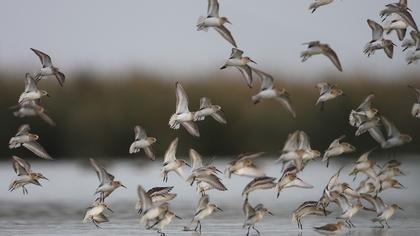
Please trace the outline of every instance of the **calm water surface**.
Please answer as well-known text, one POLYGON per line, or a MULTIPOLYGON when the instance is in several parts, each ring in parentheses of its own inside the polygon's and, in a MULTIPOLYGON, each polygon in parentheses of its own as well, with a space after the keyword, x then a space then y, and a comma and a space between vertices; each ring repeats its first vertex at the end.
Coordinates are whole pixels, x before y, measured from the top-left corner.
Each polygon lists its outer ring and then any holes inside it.
MULTIPOLYGON (((33 162, 32 168, 43 173, 51 180, 43 182, 43 188, 32 186, 28 188, 30 194, 24 197, 20 191, 9 193, 7 187, 14 174, 9 162, 0 163, 0 179, 5 180, 0 186, 0 235, 156 235, 155 231, 147 231, 139 224, 137 215, 133 207, 137 199, 136 187, 139 183, 148 188, 155 186, 175 186, 174 191, 178 193, 178 197, 170 203, 173 209, 184 220, 175 220, 166 230, 167 235, 197 235, 194 233, 182 231, 183 226, 187 225, 193 215, 198 197, 194 188, 186 184, 176 175, 170 175, 168 184, 162 184, 159 174, 159 163, 142 162, 137 159, 109 163, 109 172, 113 174, 129 188, 114 191, 108 202, 114 213, 109 216, 110 222, 101 225, 102 229, 97 230, 93 224, 81 224, 86 209, 94 198, 93 193, 98 183, 96 175, 89 165, 88 161, 76 162, 33 162)), ((308 200, 317 200, 321 194, 323 186, 339 167, 334 160, 333 165, 327 168, 319 163, 310 164, 299 177, 314 185, 315 189, 286 189, 277 200, 273 189, 250 194, 250 200, 252 204, 263 203, 276 215, 267 217, 257 226, 263 235, 322 235, 312 230, 312 227, 335 222, 335 217, 339 215, 339 211, 333 207, 334 213, 327 217, 309 217, 303 219, 304 231, 300 232, 291 221, 290 214, 301 202, 308 200)), ((392 228, 388 230, 373 228, 374 224, 369 221, 376 214, 368 212, 362 212, 354 217, 353 223, 358 227, 353 230, 344 232, 340 235, 379 235, 392 236, 420 234, 420 186, 419 161, 413 161, 416 157, 405 157, 403 169, 410 175, 398 179, 408 188, 403 190, 390 190, 381 195, 387 203, 397 202, 406 210, 398 213, 390 223, 392 228)), ((251 179, 236 177, 224 180, 229 192, 210 192, 211 201, 220 206, 224 211, 216 214, 203 222, 203 235, 245 235, 246 230, 242 228, 243 217, 241 207, 242 203, 241 190, 251 179)), ((280 177, 280 166, 271 165, 271 160, 266 163, 268 176, 280 177)), ((348 169, 347 165, 341 180, 351 182, 351 178, 347 177, 348 169)), ((222 170, 225 162, 217 162, 222 170)), ((353 185, 357 185, 358 178, 353 185)))

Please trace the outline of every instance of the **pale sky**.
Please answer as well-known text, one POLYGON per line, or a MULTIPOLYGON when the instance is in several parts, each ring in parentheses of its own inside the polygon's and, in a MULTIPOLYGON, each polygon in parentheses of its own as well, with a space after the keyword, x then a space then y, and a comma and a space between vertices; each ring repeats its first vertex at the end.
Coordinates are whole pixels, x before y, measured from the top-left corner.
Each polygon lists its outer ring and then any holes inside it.
MULTIPOLYGON (((180 74, 193 72, 210 73, 216 72, 230 53, 231 47, 216 31, 197 32, 195 25, 199 16, 207 14, 207 0, 128 0, 124 1, 106 0, 68 0, 64 1, 50 0, 3 0, 0 9, 0 26, 2 30, 0 42, 0 68, 6 68, 13 71, 28 70, 36 70, 40 65, 38 59, 28 48, 33 47, 49 53, 52 57, 55 64, 67 73, 79 68, 99 72, 118 71, 127 68, 180 74)), ((311 14, 308 7, 312 0, 220 0, 220 14, 229 18, 233 25, 228 25, 240 48, 258 63, 258 67, 271 73, 290 74, 305 77, 318 73, 338 72, 328 59, 321 57, 314 57, 304 63, 300 62, 299 53, 305 48, 301 43, 313 40, 329 43, 339 56, 345 73, 352 73, 362 71, 377 74, 399 74, 403 72, 420 72, 420 64, 407 66, 398 41, 394 33, 390 36, 398 46, 395 50, 393 60, 389 60, 382 51, 368 58, 361 53, 365 45, 371 38, 371 32, 366 22, 368 18, 379 22, 379 12, 388 1, 378 0, 337 0, 311 14)), ((420 1, 411 0, 409 4, 415 19, 420 23, 420 1)), ((237 73, 235 70, 225 73, 237 73)))

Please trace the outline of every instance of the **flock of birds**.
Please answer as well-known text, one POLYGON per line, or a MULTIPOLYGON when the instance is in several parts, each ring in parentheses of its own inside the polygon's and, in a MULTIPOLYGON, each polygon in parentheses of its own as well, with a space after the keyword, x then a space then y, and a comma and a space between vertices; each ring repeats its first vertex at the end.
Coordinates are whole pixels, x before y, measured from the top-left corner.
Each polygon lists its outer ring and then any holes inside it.
MULTIPOLYGON (((342 210, 336 223, 315 227, 316 231, 339 232, 346 227, 350 228, 355 227, 351 220, 361 209, 376 212, 376 217, 372 219, 383 227, 383 222, 389 227, 388 221, 400 207, 396 204, 385 203, 379 195, 384 191, 391 188, 400 189, 405 187, 395 178, 405 174, 400 168, 402 163, 393 159, 382 165, 368 158, 375 148, 360 155, 348 175, 354 176, 353 182, 359 173, 366 177, 353 189, 349 183, 339 181, 341 168, 331 178, 325 187, 319 200, 303 202, 292 214, 292 219, 297 225, 299 229, 303 229, 301 219, 309 215, 326 216, 332 213, 327 208, 331 202, 335 204, 342 210)), ((331 160, 348 153, 356 152, 354 145, 342 141, 346 137, 342 135, 333 141, 323 155, 317 150, 311 148, 309 136, 303 131, 297 130, 289 135, 276 163, 282 163, 282 175, 278 178, 267 176, 264 169, 255 164, 264 153, 241 154, 227 165, 223 174, 229 179, 232 175, 247 177, 252 179, 243 189, 243 211, 245 218, 243 226, 249 236, 251 228, 260 234, 255 225, 263 219, 266 214, 273 214, 262 204, 251 204, 250 195, 254 191, 273 189, 279 198, 281 192, 288 188, 314 188, 311 184, 298 177, 308 164, 318 159, 326 163, 327 168, 331 160)), ((170 144, 165 154, 160 174, 164 182, 168 181, 170 172, 174 172, 186 181, 191 186, 195 184, 197 193, 200 197, 191 223, 184 227, 185 231, 201 231, 201 224, 204 219, 221 209, 209 200, 209 191, 226 191, 227 189, 219 175, 223 173, 212 163, 204 164, 201 156, 195 149, 190 149, 189 155, 191 162, 176 158, 178 138, 175 138, 170 144), (185 166, 191 167, 191 172, 188 176, 184 171, 185 166)), ((291 103, 289 93, 284 89, 276 89, 271 75, 248 65, 255 62, 249 57, 243 55, 243 51, 239 49, 231 33, 223 24, 230 22, 226 17, 219 17, 219 4, 217 0, 208 0, 208 13, 206 17, 200 17, 196 29, 206 31, 210 28, 214 29, 234 47, 229 58, 221 68, 236 67, 241 73, 251 88, 254 72, 261 80, 261 92, 251 97, 254 104, 266 99, 274 99, 280 102, 294 118, 296 114, 291 103)), ((388 56, 392 57, 394 43, 382 36, 396 30, 405 50, 414 46, 416 50, 408 59, 410 63, 420 59, 420 35, 406 2, 402 0, 398 3, 388 4, 380 14, 384 19, 392 18, 388 25, 382 26, 371 19, 367 21, 372 30, 372 41, 366 46, 365 53, 370 55, 382 48, 388 56), (404 39, 407 27, 412 27, 411 39, 404 39)), ((372 105, 375 94, 369 94, 360 106, 350 111, 349 122, 356 129, 355 137, 368 133, 378 144, 378 148, 387 149, 403 145, 412 141, 412 137, 399 131, 396 126, 372 105)), ((25 91, 20 95, 14 116, 19 117, 38 116, 52 126, 56 125, 40 104, 41 97, 49 96, 47 92, 38 88, 39 81, 44 77, 54 76, 62 87, 66 76, 53 64, 50 56, 38 50, 30 48, 41 60, 42 68, 34 74, 26 73, 25 91)), ((165 236, 164 229, 175 218, 181 218, 170 209, 170 202, 178 195, 172 192, 173 187, 156 187, 146 190, 139 184, 138 189, 139 200, 136 206, 141 222, 148 229, 156 230, 160 234, 165 236)), ((188 105, 188 97, 180 82, 175 85, 176 101, 176 112, 170 117, 169 124, 170 128, 179 129, 182 125, 188 133, 195 137, 201 136, 196 122, 204 120, 208 115, 221 124, 228 123, 221 106, 212 104, 210 98, 204 97, 200 99, 200 108, 191 112, 188 105)), ((91 222, 99 228, 99 224, 109 221, 107 211, 113 212, 105 201, 118 187, 126 187, 112 175, 97 161, 91 158, 90 162, 97 174, 100 183, 95 192, 97 196, 86 212, 83 222, 91 222)), ((9 187, 10 192, 20 188, 24 194, 28 194, 27 185, 32 184, 41 186, 41 179, 49 180, 42 174, 32 170, 30 163, 19 157, 13 155, 12 162, 16 175, 9 187)), ((9 144, 10 149, 24 147, 43 159, 53 159, 39 142, 39 136, 32 133, 29 124, 20 125, 17 134, 11 138, 9 144)), ((135 139, 129 148, 129 153, 134 154, 144 150, 145 155, 152 160, 156 159, 152 146, 158 139, 149 137, 143 127, 138 125, 134 127, 135 139)), ((329 46, 318 41, 308 42, 308 49, 301 53, 302 62, 314 55, 321 54, 326 55, 341 72, 342 67, 336 53, 329 46)), ((335 86, 322 81, 316 85, 320 93, 316 105, 320 104, 322 110, 325 103, 343 94, 342 90, 335 86)), ((416 118, 420 118, 420 89, 409 86, 416 93, 416 101, 412 109, 412 115, 416 118)), ((334 0, 317 0, 309 7, 313 12, 322 6, 330 3, 334 0)))

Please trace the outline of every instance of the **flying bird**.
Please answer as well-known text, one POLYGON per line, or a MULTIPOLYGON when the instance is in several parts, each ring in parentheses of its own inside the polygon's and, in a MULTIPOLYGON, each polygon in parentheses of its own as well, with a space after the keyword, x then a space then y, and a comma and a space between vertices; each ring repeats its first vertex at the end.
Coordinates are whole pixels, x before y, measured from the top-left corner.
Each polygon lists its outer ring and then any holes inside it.
POLYGON ((51 76, 51 75, 55 76, 61 87, 62 85, 63 87, 65 80, 65 76, 57 67, 53 66, 52 61, 50 56, 43 52, 33 48, 30 49, 39 57, 42 65, 42 67, 37 73, 35 77, 39 81, 42 77, 47 76, 51 76))
POLYGON ((336 53, 328 44, 324 44, 319 41, 312 41, 310 42, 305 43, 302 45, 307 45, 307 50, 303 51, 301 54, 302 62, 304 62, 314 55, 317 55, 322 54, 330 59, 331 61, 341 73, 342 67, 338 57, 336 53))
POLYGON ((219 5, 218 0, 208 0, 208 10, 207 17, 201 16, 199 17, 197 25, 197 30, 199 31, 203 30, 207 32, 208 28, 212 28, 218 32, 221 36, 236 48, 238 46, 237 45, 231 33, 224 25, 226 23, 231 24, 227 17, 220 17, 219 14, 219 5))
POLYGON ((252 71, 254 70, 247 64, 251 62, 256 64, 256 62, 251 59, 251 58, 247 56, 243 56, 243 51, 239 49, 235 48, 232 48, 232 51, 230 57, 220 69, 224 69, 228 67, 234 67, 238 69, 241 73, 245 80, 249 88, 252 88, 253 78, 252 71))

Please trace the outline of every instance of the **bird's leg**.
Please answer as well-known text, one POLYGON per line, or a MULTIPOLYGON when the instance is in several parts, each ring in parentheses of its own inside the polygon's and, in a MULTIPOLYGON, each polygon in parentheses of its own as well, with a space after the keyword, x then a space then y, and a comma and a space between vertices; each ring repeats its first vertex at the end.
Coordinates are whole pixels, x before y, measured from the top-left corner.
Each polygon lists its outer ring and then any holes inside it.
POLYGON ((260 235, 260 231, 259 230, 254 227, 256 226, 252 226, 252 228, 256 231, 258 235, 260 235))
POLYGON ((195 226, 194 231, 197 231, 199 225, 199 221, 197 221, 196 228, 195 226))
POLYGON ((388 228, 391 228, 387 221, 385 219, 385 222, 388 228))
POLYGON ((93 224, 95 225, 97 229, 103 229, 97 224, 96 220, 92 219, 93 224))
POLYGON ((28 191, 25 186, 22 186, 24 196, 25 195, 29 194, 28 193, 28 191))
POLYGON ((249 236, 251 226, 248 226, 247 233, 246 235, 249 236))
POLYGON ((382 222, 383 221, 379 221, 379 222, 381 226, 381 228, 384 228, 385 227, 382 222))
POLYGON ((351 227, 356 227, 351 221, 349 218, 349 223, 353 226, 351 227))
POLYGON ((326 166, 328 169, 329 165, 329 159, 328 157, 326 166))
POLYGON ((199 231, 200 235, 202 231, 201 229, 202 227, 201 226, 201 222, 199 221, 198 220, 199 224, 199 231))

